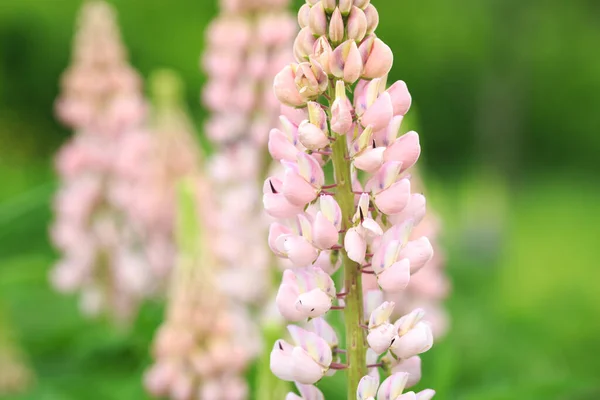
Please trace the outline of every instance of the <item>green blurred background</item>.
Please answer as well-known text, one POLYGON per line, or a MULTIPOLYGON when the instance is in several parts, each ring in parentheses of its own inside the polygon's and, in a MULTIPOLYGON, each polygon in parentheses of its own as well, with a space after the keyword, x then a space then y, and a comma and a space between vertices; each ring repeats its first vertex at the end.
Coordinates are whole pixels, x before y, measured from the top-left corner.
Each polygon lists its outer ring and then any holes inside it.
MULTIPOLYGON (((600 1, 590 0, 372 0, 382 15, 378 33, 395 51, 396 61, 390 78, 407 80, 418 110, 430 204, 444 217, 444 240, 449 256, 448 270, 455 288, 448 304, 452 320, 451 333, 424 357, 423 385, 438 389, 437 399, 552 399, 600 400, 600 252, 597 241, 600 236, 600 50, 600 1)), ((145 399, 139 378, 149 360, 147 349, 162 312, 160 304, 146 305, 132 332, 116 331, 102 321, 87 321, 80 316, 74 299, 58 295, 48 287, 47 272, 56 256, 48 242, 49 204, 56 182, 51 167, 52 154, 71 135, 54 120, 53 107, 59 76, 68 64, 73 26, 80 0, 0 0, 0 304, 12 321, 38 378, 35 386, 27 393, 5 399, 145 399)), ((199 105, 199 90, 205 79, 197 67, 203 44, 203 30, 217 10, 213 0, 115 0, 123 33, 134 66, 146 77, 157 67, 170 67, 181 73, 187 84, 187 100, 199 127, 205 113, 199 105)), ((342 398, 333 383, 324 386, 329 399, 342 398)))

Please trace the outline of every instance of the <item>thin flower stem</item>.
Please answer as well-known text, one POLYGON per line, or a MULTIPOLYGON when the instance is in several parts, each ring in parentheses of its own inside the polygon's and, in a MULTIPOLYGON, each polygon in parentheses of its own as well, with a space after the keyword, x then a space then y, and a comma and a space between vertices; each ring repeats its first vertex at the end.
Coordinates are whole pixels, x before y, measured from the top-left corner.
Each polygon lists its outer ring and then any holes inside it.
POLYGON ((377 368, 385 366, 382 364, 384 363, 379 363, 375 364, 371 364, 367 365, 367 368, 377 368))
POLYGON ((334 310, 345 310, 345 307, 343 306, 333 306, 329 309, 334 310))
POLYGON ((342 292, 340 293, 339 293, 335 296, 338 298, 343 298, 349 293, 347 292, 342 292))
POLYGON ((348 365, 336 363, 331 363, 329 367, 330 369, 337 370, 344 370, 348 368, 348 365))
MULTIPOLYGON (((356 392, 360 379, 367 374, 366 361, 366 337, 365 332, 360 326, 363 320, 362 275, 359 270, 360 266, 349 258, 347 253, 343 247, 340 251, 343 263, 345 286, 348 293, 344 300, 345 304, 344 314, 345 320, 347 357, 348 367, 348 384, 347 399, 356 398, 356 392)), ((336 140, 332 145, 332 160, 334 169, 335 181, 337 188, 335 197, 342 211, 343 229, 348 229, 350 220, 355 211, 354 198, 347 142, 343 136, 333 133, 341 140, 336 140)), ((345 234, 341 235, 342 244, 344 241, 345 234)), ((330 87, 334 87, 333 81, 330 87)))
POLYGON ((330 185, 326 185, 322 186, 322 189, 331 189, 337 187, 337 184, 332 184, 330 185))
POLYGON ((361 269, 361 273, 371 275, 375 275, 375 272, 373 270, 361 269))

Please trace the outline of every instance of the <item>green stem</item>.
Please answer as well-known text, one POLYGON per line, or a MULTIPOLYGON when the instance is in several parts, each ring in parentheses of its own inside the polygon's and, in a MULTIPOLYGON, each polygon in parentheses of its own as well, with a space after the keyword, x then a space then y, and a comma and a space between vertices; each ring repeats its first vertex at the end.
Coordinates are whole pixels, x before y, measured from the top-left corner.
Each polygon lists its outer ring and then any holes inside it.
MULTIPOLYGON (((344 271, 345 291, 346 291, 344 315, 345 319, 347 359, 348 367, 348 399, 355 398, 358 385, 361 378, 367 374, 366 361, 366 353, 367 349, 364 330, 361 326, 364 322, 363 314, 362 277, 359 265, 348 257, 347 252, 342 248, 341 253, 344 271)), ((333 152, 332 157, 337 188, 335 197, 342 211, 343 230, 348 229, 355 210, 354 197, 352 190, 352 184, 350 164, 347 158, 349 154, 346 138, 338 135, 333 145, 333 152)), ((342 236, 342 243, 345 236, 345 232, 342 236)))

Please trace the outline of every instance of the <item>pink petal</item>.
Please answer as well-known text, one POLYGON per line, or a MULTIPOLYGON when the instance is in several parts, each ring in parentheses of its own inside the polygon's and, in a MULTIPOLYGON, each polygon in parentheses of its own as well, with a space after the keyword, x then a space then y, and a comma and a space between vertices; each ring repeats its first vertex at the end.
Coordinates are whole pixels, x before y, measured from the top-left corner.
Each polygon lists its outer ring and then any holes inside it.
POLYGON ((409 169, 416 163, 420 156, 421 150, 419 140, 419 136, 416 132, 412 131, 400 137, 389 147, 387 149, 384 154, 384 162, 393 161, 402 162, 402 171, 409 169))
POLYGON ((299 140, 307 149, 312 150, 318 150, 324 148, 329 145, 329 140, 326 134, 318 127, 312 124, 307 121, 303 121, 300 125, 298 131, 299 136, 299 140))
POLYGON ((302 207, 314 200, 317 196, 317 190, 308 182, 297 173, 289 168, 285 173, 282 190, 285 197, 291 204, 302 207))
POLYGON ((410 263, 411 274, 413 274, 420 270, 428 262, 433 258, 434 252, 432 245, 427 237, 422 237, 416 240, 408 242, 404 248, 401 251, 399 255, 399 259, 408 259, 410 263))
POLYGON ((377 276, 379 285, 384 292, 391 293, 396 293, 400 292, 406 288, 410 280, 410 263, 406 260, 402 260, 395 263, 377 276))
POLYGON ((404 389, 408 378, 408 374, 404 373, 395 373, 386 379, 381 385, 378 392, 377 400, 397 400, 402 393, 404 389))
POLYGON ((393 325, 388 323, 389 324, 384 324, 374 329, 370 330, 367 339, 368 344, 370 348, 378 354, 382 354, 389 349, 396 332, 393 325))
POLYGON ((329 249, 338 243, 339 238, 339 234, 338 230, 335 225, 324 216, 322 212, 319 211, 316 216, 315 220, 313 224, 313 229, 312 234, 315 245, 319 248, 325 250, 329 249))
POLYGON ((410 189, 411 187, 409 179, 402 179, 391 186, 387 189, 379 193, 375 197, 375 204, 383 213, 388 215, 400 213, 407 205, 410 199, 410 189))
POLYGON ((433 344, 433 337, 431 327, 426 322, 419 322, 416 326, 404 335, 397 338, 391 348, 392 352, 399 358, 406 359, 425 352, 431 348, 433 344))
POLYGON ((418 356, 414 356, 402 361, 392 367, 392 373, 404 372, 409 374, 408 380, 406 384, 406 389, 416 385, 420 380, 422 375, 421 366, 421 358, 418 356))
POLYGON ((377 390, 379 386, 379 379, 372 377, 367 375, 363 377, 359 383, 357 390, 357 400, 367 400, 375 397, 377 393, 377 390))
POLYGON ((314 246, 303 237, 299 236, 292 236, 286 239, 285 246, 288 257, 293 264, 297 267, 304 267, 309 265, 318 258, 318 253, 314 246))
POLYGON ((410 108, 412 101, 411 96, 404 81, 397 81, 386 91, 391 95, 394 113, 394 116, 400 115, 404 117, 410 108))
POLYGON ((304 384, 313 384, 319 381, 324 375, 323 367, 317 363, 305 350, 299 347, 295 347, 292 352, 292 373, 295 381, 304 384))
POLYGON ((270 225, 268 238, 268 242, 269 246, 274 253, 279 256, 285 256, 278 248, 277 242, 279 237, 284 235, 288 235, 292 233, 291 229, 279 223, 275 222, 270 225))
POLYGON ((314 289, 299 296, 295 305, 296 309, 306 318, 316 318, 325 314, 332 307, 332 299, 320 289, 314 289))
POLYGON ((282 160, 295 161, 299 150, 292 144, 284 133, 277 129, 272 129, 269 135, 268 146, 269 151, 272 157, 276 160, 282 160))
POLYGON ((361 124, 365 127, 369 125, 372 125, 375 132, 386 128, 390 123, 393 117, 393 108, 391 98, 388 92, 383 92, 377 99, 374 104, 367 109, 361 118, 361 124))
POLYGON ((408 205, 403 209, 400 213, 389 216, 389 221, 395 225, 407 220, 411 219, 414 223, 415 226, 419 224, 422 221, 426 214, 426 198, 422 194, 416 193, 411 195, 408 205))
POLYGON ((300 107, 306 104, 305 98, 300 94, 295 82, 295 74, 291 66, 287 65, 279 74, 277 74, 274 80, 273 86, 275 94, 280 101, 284 104, 293 107, 300 107))
POLYGON ((393 64, 393 54, 390 48, 382 41, 376 37, 371 48, 368 56, 364 64, 364 69, 362 75, 363 78, 370 79, 380 78, 389 73, 393 64))
POLYGON ((355 157, 353 162, 355 167, 361 170, 365 171, 369 173, 374 173, 380 168, 383 163, 383 155, 386 149, 387 148, 382 147, 378 147, 378 148, 366 150, 361 156, 355 157))
POLYGON ((305 314, 300 311, 296 308, 296 303, 299 295, 297 287, 282 283, 279 288, 276 298, 276 305, 279 312, 286 320, 295 322, 305 320, 306 318, 305 314))
POLYGON ((283 340, 278 340, 275 344, 270 355, 270 368, 274 375, 285 381, 294 381, 293 368, 294 361, 292 356, 293 350, 292 346, 283 340))
POLYGON ((349 258, 354 261, 358 263, 364 263, 365 259, 367 243, 363 236, 359 234, 356 228, 351 228, 346 233, 344 242, 344 246, 349 258))

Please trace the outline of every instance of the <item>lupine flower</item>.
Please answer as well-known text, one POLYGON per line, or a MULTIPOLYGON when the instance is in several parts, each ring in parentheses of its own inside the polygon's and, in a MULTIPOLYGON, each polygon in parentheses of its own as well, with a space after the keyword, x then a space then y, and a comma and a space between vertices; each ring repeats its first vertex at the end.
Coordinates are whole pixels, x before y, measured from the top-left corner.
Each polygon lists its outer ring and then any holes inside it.
POLYGON ((424 315, 423 310, 417 309, 395 322, 394 326, 396 330, 396 335, 392 343, 390 348, 393 355, 400 359, 407 359, 411 357, 422 353, 430 349, 433 343, 433 337, 431 329, 428 323, 421 321, 424 315))
MULTIPOLYGON (((52 239, 63 256, 52 272, 52 281, 59 290, 68 292, 81 291, 81 305, 85 313, 95 314, 105 310, 120 321, 127 321, 134 315, 139 303, 158 289, 156 282, 165 276, 169 266, 162 252, 168 252, 160 242, 156 246, 144 247, 145 242, 153 240, 141 221, 129 212, 126 203, 132 200, 131 186, 141 168, 124 155, 143 153, 150 150, 153 138, 142 127, 146 108, 138 75, 127 63, 124 47, 121 43, 113 9, 103 1, 91 1, 83 6, 74 43, 73 64, 65 73, 62 81, 63 91, 56 104, 58 117, 67 125, 78 131, 75 137, 60 150, 57 159, 57 169, 62 181, 55 202, 56 217, 52 229, 52 239), (152 270, 151 259, 159 259, 163 266, 152 270)), ((145 193, 144 212, 151 216, 154 197, 145 193)))
POLYGON ((206 221, 210 220, 211 208, 210 198, 207 194, 208 187, 201 177, 195 179, 191 178, 182 187, 179 204, 178 252, 178 263, 173 275, 166 319, 156 334, 153 349, 155 361, 145 375, 145 386, 152 395, 185 400, 193 398, 239 400, 247 398, 248 388, 242 376, 250 361, 260 350, 260 342, 255 327, 249 323, 249 317, 244 309, 233 305, 217 286, 218 268, 212 249, 212 238, 208 235, 206 221))
POLYGON ((281 379, 288 381, 294 381, 304 384, 313 384, 320 380, 328 370, 332 361, 332 350, 330 346, 326 341, 316 334, 305 330, 291 324, 288 328, 289 332, 293 339, 294 345, 290 344, 283 340, 280 340, 276 342, 271 353, 271 368, 274 374, 281 379))
POLYGON ((430 400, 435 394, 434 390, 427 389, 418 393, 410 392, 402 394, 407 384, 408 380, 407 374, 401 373, 395 373, 389 377, 379 386, 379 380, 375 378, 368 376, 363 377, 360 382, 357 391, 357 400, 375 400, 376 395, 378 400, 430 400))
POLYGON ((305 385, 297 383, 296 382, 296 386, 300 394, 300 396, 294 393, 290 393, 286 396, 285 400, 324 400, 324 396, 319 389, 312 385, 305 385))
POLYGON ((320 316, 327 312, 332 306, 332 302, 335 296, 335 286, 331 277, 318 267, 309 267, 305 269, 286 270, 283 276, 283 280, 278 292, 276 302, 279 310, 286 319, 292 321, 300 321, 309 318, 315 318, 320 316))
POLYGON ((210 116, 205 125, 207 135, 217 150, 208 162, 210 186, 215 197, 216 217, 213 221, 217 259, 223 266, 221 274, 223 290, 229 295, 245 303, 260 304, 268 298, 270 290, 270 260, 268 249, 261 240, 261 232, 267 232, 268 222, 261 209, 261 195, 257 188, 258 182, 263 182, 263 198, 268 215, 278 218, 295 217, 303 207, 291 202, 284 195, 285 180, 283 174, 265 180, 269 165, 264 162, 267 141, 272 153, 280 158, 296 163, 296 153, 289 141, 297 140, 297 126, 269 133, 269 127, 274 125, 279 115, 279 104, 271 89, 275 74, 292 59, 290 47, 296 30, 292 18, 285 10, 290 0, 221 0, 221 14, 209 26, 206 37, 207 49, 202 58, 202 64, 208 76, 208 82, 204 88, 202 96, 204 104, 210 111, 210 116))
MULTIPOLYGON (((301 29, 294 43, 295 62, 283 68, 274 80, 273 91, 282 105, 281 128, 271 130, 269 144, 270 154, 284 166, 285 173, 268 178, 263 188, 263 202, 269 214, 279 220, 271 225, 268 241, 273 253, 291 264, 284 274, 278 297, 279 310, 286 319, 299 322, 314 315, 324 319, 333 310, 343 309, 348 347, 345 365, 331 364, 326 367, 317 359, 323 355, 315 353, 312 359, 294 361, 291 355, 295 347, 279 340, 271 355, 271 369, 280 378, 311 384, 322 378, 328 370, 345 369, 348 374, 348 398, 373 399, 390 399, 427 398, 429 392, 401 394, 409 378, 418 377, 414 371, 394 374, 379 388, 376 367, 382 365, 389 370, 390 362, 377 362, 379 353, 408 368, 408 360, 431 347, 431 328, 422 320, 422 310, 409 314, 392 325, 390 321, 395 303, 383 301, 383 293, 403 293, 410 285, 411 275, 422 269, 433 256, 433 247, 427 238, 410 236, 425 215, 425 198, 414 192, 410 172, 421 152, 419 137, 414 131, 398 137, 402 120, 410 108, 411 98, 405 83, 399 80, 386 90, 387 75, 393 63, 392 50, 374 34, 380 17, 369 0, 307 0, 298 13, 298 21, 301 29), (344 285, 337 294, 331 282, 318 284, 316 278, 297 279, 307 273, 328 282, 322 274, 336 272, 338 261, 343 269, 344 285), (368 296, 369 315, 364 312, 363 293, 373 292, 376 296, 368 296), (307 377, 293 372, 300 367, 313 371, 307 377), (333 179, 327 175, 328 163, 333 163, 333 179), (369 372, 369 376, 359 388, 359 380, 369 372), (332 269, 319 267, 327 260, 332 269)), ((310 342, 324 351, 326 340, 311 336, 310 342)))

